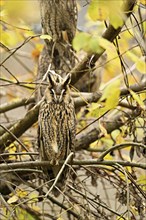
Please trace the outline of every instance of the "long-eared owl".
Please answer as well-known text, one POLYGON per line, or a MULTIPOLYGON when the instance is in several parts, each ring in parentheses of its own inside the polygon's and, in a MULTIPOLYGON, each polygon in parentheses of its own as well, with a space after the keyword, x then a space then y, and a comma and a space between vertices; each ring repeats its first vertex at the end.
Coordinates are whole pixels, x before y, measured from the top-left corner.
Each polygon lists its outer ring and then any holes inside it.
MULTIPOLYGON (((49 73, 48 78, 49 80, 49 84, 46 89, 43 99, 41 103, 39 112, 38 139, 38 145, 40 150, 41 160, 49 161, 52 166, 47 169, 47 174, 50 180, 55 178, 59 171, 61 167, 59 164, 60 160, 65 160, 70 153, 70 152, 74 152, 75 132, 75 112, 74 103, 72 98, 70 94, 69 84, 71 80, 70 73, 64 78, 57 74, 49 73)), ((65 181, 68 175, 69 170, 66 166, 60 177, 56 185, 62 192, 65 185, 65 181)), ((59 191, 54 188, 53 192, 55 196, 59 196, 59 191)))

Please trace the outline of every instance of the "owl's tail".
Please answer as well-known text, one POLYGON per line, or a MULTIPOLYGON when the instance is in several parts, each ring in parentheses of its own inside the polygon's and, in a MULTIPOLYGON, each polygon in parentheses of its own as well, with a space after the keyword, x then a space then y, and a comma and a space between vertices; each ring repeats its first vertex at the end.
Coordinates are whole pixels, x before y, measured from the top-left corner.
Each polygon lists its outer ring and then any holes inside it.
POLYGON ((62 171, 60 175, 59 173, 60 169, 61 171, 62 165, 55 165, 50 169, 48 171, 49 179, 54 181, 51 181, 51 185, 50 183, 49 186, 52 187, 53 185, 52 192, 56 198, 57 197, 61 194, 61 192, 63 193, 65 191, 67 178, 68 178, 70 170, 68 166, 66 165, 62 171))

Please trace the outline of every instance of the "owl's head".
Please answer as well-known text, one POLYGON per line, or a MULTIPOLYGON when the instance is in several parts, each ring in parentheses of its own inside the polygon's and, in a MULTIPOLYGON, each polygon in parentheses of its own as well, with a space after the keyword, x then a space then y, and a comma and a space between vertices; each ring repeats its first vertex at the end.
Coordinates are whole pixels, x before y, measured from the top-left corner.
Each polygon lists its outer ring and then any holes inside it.
POLYGON ((47 101, 49 101, 54 102, 58 104, 59 103, 61 103, 65 101, 69 95, 69 84, 71 80, 71 75, 69 74, 67 74, 65 78, 62 78, 60 75, 56 74, 49 73, 48 75, 49 85, 46 91, 46 96, 45 94, 47 101))

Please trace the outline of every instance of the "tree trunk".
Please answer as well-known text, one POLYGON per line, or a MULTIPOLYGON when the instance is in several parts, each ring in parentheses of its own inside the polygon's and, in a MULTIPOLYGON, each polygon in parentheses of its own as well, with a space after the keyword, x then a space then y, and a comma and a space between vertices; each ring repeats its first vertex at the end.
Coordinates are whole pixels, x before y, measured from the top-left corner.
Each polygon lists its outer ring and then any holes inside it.
MULTIPOLYGON (((40 3, 42 30, 44 35, 49 35, 51 38, 51 40, 45 39, 45 44, 39 60, 37 80, 42 80, 42 79, 48 68, 49 64, 51 64, 51 70, 54 70, 58 74, 59 74, 63 77, 74 67, 75 63, 75 57, 73 49, 71 44, 73 39, 75 35, 77 19, 77 9, 75 0, 41 0, 40 3)), ((44 91, 44 85, 43 88, 38 87, 36 94, 36 100, 38 101, 42 98, 44 91)))

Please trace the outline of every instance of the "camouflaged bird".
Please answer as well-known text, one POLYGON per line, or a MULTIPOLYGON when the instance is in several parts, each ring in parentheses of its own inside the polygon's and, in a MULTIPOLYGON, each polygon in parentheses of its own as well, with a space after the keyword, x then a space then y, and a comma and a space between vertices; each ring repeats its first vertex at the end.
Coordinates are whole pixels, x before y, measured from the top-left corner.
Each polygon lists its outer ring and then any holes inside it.
MULTIPOLYGON (((46 88, 44 96, 40 107, 39 114, 38 137, 38 145, 40 150, 41 160, 45 160, 50 162, 51 167, 43 172, 49 177, 49 180, 54 180, 60 169, 61 169, 61 165, 59 165, 60 160, 65 160, 70 153, 70 152, 74 152, 75 132, 75 112, 74 103, 72 98, 70 94, 69 84, 71 80, 70 73, 64 78, 57 74, 49 73, 48 77, 49 81, 49 86, 46 88)), ((67 178, 69 170, 69 167, 66 166, 61 175, 56 185, 60 189, 58 190, 54 188, 53 192, 55 196, 59 196, 59 190, 64 191, 65 182, 67 178)))

